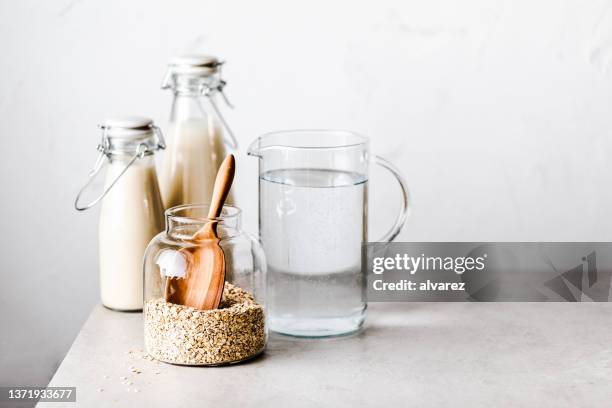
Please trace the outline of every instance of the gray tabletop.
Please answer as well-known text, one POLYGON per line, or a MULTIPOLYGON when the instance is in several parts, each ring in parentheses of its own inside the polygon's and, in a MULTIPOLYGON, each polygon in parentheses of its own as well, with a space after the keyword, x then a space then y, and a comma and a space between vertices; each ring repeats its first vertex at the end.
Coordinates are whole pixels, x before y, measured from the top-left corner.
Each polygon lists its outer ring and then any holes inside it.
MULTIPOLYGON (((265 354, 249 363, 223 367, 181 367, 150 361, 143 356, 142 314, 123 314, 96 307, 51 382, 50 386, 77 386, 77 407, 249 407, 304 406, 357 407, 361 406, 474 407, 510 406, 533 407, 603 407, 612 405, 612 305, 603 303, 396 303, 392 304, 371 304, 365 330, 356 336, 319 340, 301 340, 272 334, 265 354)), ((76 406, 74 404, 40 403, 40 407, 76 406)))

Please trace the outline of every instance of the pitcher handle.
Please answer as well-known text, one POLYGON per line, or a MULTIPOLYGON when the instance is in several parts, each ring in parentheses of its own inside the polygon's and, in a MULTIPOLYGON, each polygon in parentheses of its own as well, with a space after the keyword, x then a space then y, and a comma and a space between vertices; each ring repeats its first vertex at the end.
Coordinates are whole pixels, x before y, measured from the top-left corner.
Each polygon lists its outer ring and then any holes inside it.
POLYGON ((406 221, 409 211, 410 195, 408 187, 399 170, 395 166, 385 159, 379 156, 373 155, 373 162, 387 170, 394 176, 400 187, 402 195, 402 200, 400 209, 396 221, 390 230, 377 241, 379 242, 390 242, 395 239, 400 232, 406 221))

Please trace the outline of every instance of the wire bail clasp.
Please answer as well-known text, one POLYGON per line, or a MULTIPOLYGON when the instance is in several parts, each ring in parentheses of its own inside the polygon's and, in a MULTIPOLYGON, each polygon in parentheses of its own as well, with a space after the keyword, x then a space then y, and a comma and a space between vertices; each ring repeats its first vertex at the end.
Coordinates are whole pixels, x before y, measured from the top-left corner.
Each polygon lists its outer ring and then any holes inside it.
POLYGON ((152 125, 149 126, 157 138, 157 143, 153 149, 145 143, 140 143, 137 147, 135 152, 121 172, 99 196, 87 204, 82 206, 79 203, 81 197, 84 192, 91 184, 97 175, 101 170, 105 162, 105 158, 109 159, 113 153, 109 137, 107 132, 108 127, 104 125, 98 125, 103 132, 101 141, 96 148, 99 154, 92 169, 88 173, 88 180, 79 191, 75 199, 74 206, 77 211, 84 211, 93 207, 105 197, 112 188, 133 164, 139 159, 141 159, 147 155, 156 151, 165 149, 166 145, 161 131, 158 126, 152 125))
MULTIPOLYGON (((229 100, 224 91, 224 87, 226 86, 227 82, 220 77, 216 84, 212 86, 206 83, 201 84, 200 91, 205 97, 207 97, 220 122, 227 132, 230 139, 228 143, 231 148, 235 150, 238 149, 238 143, 236 138, 228 123, 222 114, 214 98, 215 92, 218 92, 222 97, 225 103, 229 108, 234 109, 234 105, 229 100)), ((225 62, 220 62, 219 65, 220 66, 225 62)), ((221 75, 221 71, 219 67, 219 75, 221 75)))

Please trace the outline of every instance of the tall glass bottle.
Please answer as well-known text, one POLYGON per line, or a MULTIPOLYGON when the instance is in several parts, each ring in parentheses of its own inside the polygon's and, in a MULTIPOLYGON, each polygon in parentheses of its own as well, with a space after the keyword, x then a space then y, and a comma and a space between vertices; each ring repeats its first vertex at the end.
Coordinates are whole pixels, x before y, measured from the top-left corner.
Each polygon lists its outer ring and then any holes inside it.
MULTIPOLYGON (((225 83, 221 78, 220 70, 222 63, 216 57, 197 55, 172 58, 161 88, 173 90, 173 99, 169 125, 166 130, 167 148, 162 161, 160 176, 160 188, 165 209, 179 205, 187 204, 206 203, 210 201, 216 173, 226 154, 225 143, 236 149, 235 139, 220 113, 217 103, 217 95, 222 93, 225 83), (222 128, 226 130, 230 137, 226 143, 222 128)), ((230 196, 227 202, 233 202, 230 196)))

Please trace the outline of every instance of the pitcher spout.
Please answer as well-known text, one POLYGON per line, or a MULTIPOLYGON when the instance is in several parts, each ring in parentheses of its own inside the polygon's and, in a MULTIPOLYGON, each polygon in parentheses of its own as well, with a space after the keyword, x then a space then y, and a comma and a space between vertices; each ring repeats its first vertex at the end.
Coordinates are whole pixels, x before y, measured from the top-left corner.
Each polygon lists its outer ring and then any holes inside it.
POLYGON ((247 154, 262 159, 265 157, 267 152, 274 151, 282 151, 298 149, 298 150, 305 146, 295 137, 306 131, 278 131, 276 132, 267 133, 255 139, 249 146, 247 150, 247 154))
POLYGON ((263 160, 265 153, 272 150, 273 151, 283 150, 289 147, 284 145, 280 141, 273 137, 274 134, 266 134, 259 137, 252 142, 249 146, 247 150, 247 155, 257 157, 263 160))
POLYGON ((256 157, 261 158, 262 158, 261 138, 257 138, 250 144, 247 150, 247 155, 256 157))

